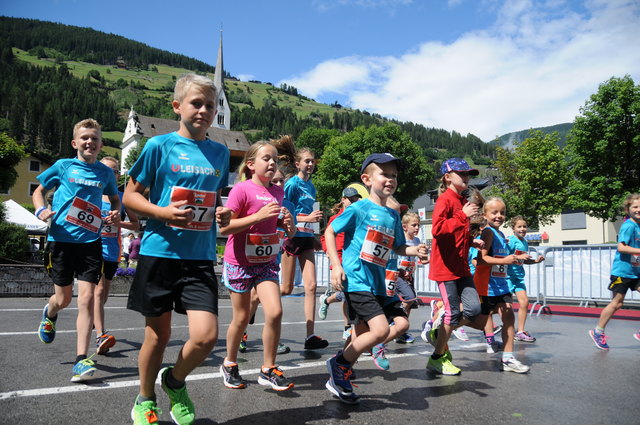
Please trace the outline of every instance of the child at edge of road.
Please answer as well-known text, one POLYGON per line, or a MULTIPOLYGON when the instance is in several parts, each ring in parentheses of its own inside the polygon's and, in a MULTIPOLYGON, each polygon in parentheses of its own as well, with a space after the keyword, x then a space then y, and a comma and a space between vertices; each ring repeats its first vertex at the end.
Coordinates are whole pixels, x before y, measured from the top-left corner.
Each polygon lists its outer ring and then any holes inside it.
POLYGON ((277 391, 290 390, 294 385, 275 363, 281 329, 282 309, 278 279, 279 265, 277 259, 280 248, 280 236, 276 230, 279 226, 291 235, 295 230, 291 213, 281 205, 285 195, 282 188, 270 182, 277 171, 277 149, 267 141, 255 142, 249 149, 239 169, 241 182, 235 185, 229 194, 226 207, 231 209, 232 215, 228 225, 220 228, 221 235, 229 235, 225 249, 223 281, 230 293, 234 315, 227 332, 227 354, 220 369, 226 388, 238 389, 247 387, 240 374, 237 361, 238 349, 251 316, 253 289, 262 304, 265 323, 263 330, 263 363, 258 379, 259 384, 268 386, 277 391))
POLYGON ((135 425, 157 423, 160 412, 156 402, 155 383, 157 376, 171 403, 170 415, 174 422, 182 425, 195 423, 195 407, 188 394, 185 379, 210 353, 218 338, 218 313, 217 282, 214 270, 216 255, 216 222, 221 226, 227 225, 231 214, 229 209, 219 206, 220 190, 228 185, 230 152, 225 145, 209 140, 206 135, 216 113, 217 95, 214 82, 209 78, 191 73, 180 77, 176 83, 172 105, 174 111, 180 118, 179 131, 150 138, 129 173, 131 178, 125 190, 124 204, 139 215, 148 217, 135 276, 129 294, 127 308, 140 312, 145 318, 145 336, 138 358, 140 389, 131 412, 131 417, 135 425), (164 352, 170 340, 171 332, 172 311, 187 315, 189 338, 181 348, 175 365, 162 368, 164 352), (143 194, 149 189, 148 200, 143 194))
MULTIPOLYGON (((589 330, 589 334, 593 340, 597 348, 605 351, 609 350, 605 328, 611 318, 623 306, 625 297, 628 290, 640 290, 640 193, 634 193, 627 196, 623 204, 623 209, 628 218, 621 226, 618 236, 617 250, 612 265, 609 289, 613 295, 611 302, 602 310, 596 328, 589 330)), ((640 341, 640 329, 633 335, 636 340, 640 341)))
MULTIPOLYGON (((354 392, 350 380, 353 364, 363 352, 389 338, 390 328, 383 306, 386 299, 385 271, 392 250, 401 255, 415 255, 422 259, 427 259, 427 250, 424 244, 410 247, 406 245, 399 215, 396 211, 386 206, 387 201, 397 188, 397 177, 400 160, 389 153, 374 153, 366 158, 360 169, 361 180, 369 190, 369 197, 350 206, 328 226, 325 232, 327 251, 331 264, 331 282, 335 291, 343 290, 348 307, 349 319, 355 326, 355 334, 346 348, 326 361, 330 379, 326 383, 327 389, 341 401, 348 404, 357 404, 361 398, 354 392), (344 266, 340 261, 337 250, 335 237, 342 231, 349 242, 343 254, 344 266)), ((407 316, 400 307, 394 316, 407 316)))
POLYGON ((100 125, 94 119, 86 119, 74 124, 72 146, 77 152, 76 158, 59 160, 37 177, 40 183, 33 193, 32 198, 36 217, 43 221, 52 218, 45 255, 45 266, 54 284, 54 293, 44 307, 38 333, 40 340, 47 345, 55 339, 57 314, 70 304, 73 296, 73 281, 77 278, 78 303, 76 357, 72 371, 71 382, 81 382, 90 379, 96 371, 95 362, 87 355, 93 326, 94 290, 102 275, 103 261, 100 234, 103 225, 118 225, 120 220, 120 200, 113 171, 96 159, 103 145, 100 125), (112 209, 103 218, 101 214, 102 195, 107 195, 112 209), (46 206, 46 192, 55 188, 51 209, 46 206))
POLYGON ((514 331, 515 316, 513 311, 510 284, 507 274, 507 266, 531 259, 529 253, 509 254, 509 248, 505 236, 499 229, 504 223, 506 215, 506 206, 502 199, 494 197, 486 201, 483 208, 483 216, 488 225, 482 230, 481 238, 484 242, 484 246, 477 257, 477 264, 474 279, 481 301, 482 314, 488 316, 495 312, 499 314, 503 323, 502 333, 503 349, 501 364, 502 370, 518 373, 527 373, 531 368, 517 360, 513 354, 515 330, 514 331))
MULTIPOLYGON (((544 261, 544 257, 540 255, 535 259, 530 259, 522 261, 515 265, 508 265, 508 271, 511 292, 515 294, 519 304, 518 317, 518 326, 515 335, 515 340, 525 342, 535 342, 536 338, 530 335, 525 329, 526 322, 529 304, 529 299, 527 295, 527 289, 524 281, 525 273, 523 264, 536 264, 544 261)), ((511 254, 517 255, 529 252, 529 248, 528 243, 525 237, 528 230, 528 224, 525 218, 521 216, 516 216, 509 221, 514 235, 508 238, 508 243, 511 254)))

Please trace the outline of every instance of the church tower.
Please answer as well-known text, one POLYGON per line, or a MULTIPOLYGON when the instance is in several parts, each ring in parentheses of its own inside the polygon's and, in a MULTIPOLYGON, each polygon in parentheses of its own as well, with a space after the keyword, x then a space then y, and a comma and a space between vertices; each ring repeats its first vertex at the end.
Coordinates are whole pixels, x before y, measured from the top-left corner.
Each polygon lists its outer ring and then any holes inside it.
POLYGON ((224 89, 224 77, 223 58, 222 35, 222 31, 220 31, 220 41, 214 79, 214 83, 218 93, 217 108, 217 112, 211 127, 215 127, 223 129, 230 130, 230 109, 224 89))
POLYGON ((138 116, 131 105, 131 109, 129 114, 121 148, 121 156, 122 160, 120 162, 121 173, 125 173, 127 170, 125 165, 125 161, 132 149, 137 147, 143 135, 138 116))

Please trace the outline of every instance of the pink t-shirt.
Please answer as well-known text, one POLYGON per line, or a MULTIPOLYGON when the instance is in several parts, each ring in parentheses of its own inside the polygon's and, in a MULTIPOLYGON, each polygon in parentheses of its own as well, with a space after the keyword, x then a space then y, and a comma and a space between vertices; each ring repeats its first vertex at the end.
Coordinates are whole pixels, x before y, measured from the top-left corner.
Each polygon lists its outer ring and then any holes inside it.
MULTIPOLYGON (((244 231, 229 236, 225 250, 224 261, 230 264, 241 265, 255 265, 268 263, 274 260, 279 252, 280 242, 276 228, 278 219, 275 217, 253 225, 244 231)), ((225 206, 236 212, 238 218, 249 216, 257 212, 264 206, 272 202, 277 202, 280 206, 284 198, 284 190, 278 186, 264 187, 255 183, 251 179, 246 181, 236 184, 230 192, 225 206)))

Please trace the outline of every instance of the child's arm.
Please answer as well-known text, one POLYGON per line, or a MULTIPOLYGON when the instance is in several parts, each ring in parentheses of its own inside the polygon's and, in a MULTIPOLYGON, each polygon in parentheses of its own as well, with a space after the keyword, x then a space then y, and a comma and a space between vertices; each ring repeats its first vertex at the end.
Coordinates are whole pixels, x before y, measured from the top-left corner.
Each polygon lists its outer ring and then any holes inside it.
POLYGON ((281 211, 283 214, 282 223, 282 227, 285 231, 289 239, 293 238, 297 232, 297 229, 294 222, 293 216, 290 211, 286 207, 282 207, 281 211))
POLYGON ((126 217, 128 218, 128 221, 122 221, 119 223, 119 227, 129 230, 135 231, 140 230, 140 225, 139 220, 137 215, 134 211, 129 208, 125 206, 126 217))
POLYGON ((433 222, 432 233, 434 237, 450 234, 453 234, 469 225, 469 218, 477 213, 478 209, 478 205, 467 202, 461 210, 454 211, 451 217, 447 217, 447 209, 452 208, 452 205, 447 204, 438 209, 437 201, 433 214, 434 219, 433 222))
POLYGON ((493 234, 490 230, 489 232, 483 232, 481 237, 484 242, 484 247, 478 250, 482 254, 476 258, 478 258, 477 263, 479 265, 501 265, 518 264, 518 257, 512 254, 504 257, 496 257, 489 255, 492 246, 493 240, 493 234))
POLYGON ((343 290, 343 286, 342 283, 346 277, 338 255, 336 243, 336 234, 331 225, 329 225, 325 231, 325 239, 327 250, 327 254, 330 260, 331 268, 331 283, 334 290, 339 291, 343 290))
POLYGON ((271 202, 264 206, 257 212, 248 216, 238 218, 238 213, 234 211, 232 213, 230 221, 228 225, 220 228, 220 235, 226 235, 235 234, 244 231, 253 225, 278 216, 281 208, 276 202, 271 202))
POLYGON ((170 203, 167 207, 161 207, 150 202, 144 197, 145 186, 131 177, 125 189, 124 198, 124 203, 133 211, 138 215, 147 217, 172 224, 183 226, 192 221, 194 217, 193 211, 189 209, 180 209, 179 207, 187 204, 187 200, 170 203))
POLYGON ((120 217, 121 205, 119 196, 117 194, 113 195, 108 195, 109 201, 112 209, 109 212, 105 218, 105 222, 110 225, 120 226, 120 217))
POLYGON ((630 246, 623 242, 619 242, 617 246, 617 250, 622 254, 640 255, 640 248, 634 248, 630 246))
POLYGON ((48 209, 45 196, 48 191, 40 184, 34 191, 32 196, 32 200, 35 210, 35 216, 41 220, 46 221, 56 213, 48 209))
POLYGON ((428 261, 429 259, 428 254, 428 250, 425 244, 421 244, 414 246, 402 245, 394 249, 395 253, 402 256, 417 256, 420 261, 428 261))

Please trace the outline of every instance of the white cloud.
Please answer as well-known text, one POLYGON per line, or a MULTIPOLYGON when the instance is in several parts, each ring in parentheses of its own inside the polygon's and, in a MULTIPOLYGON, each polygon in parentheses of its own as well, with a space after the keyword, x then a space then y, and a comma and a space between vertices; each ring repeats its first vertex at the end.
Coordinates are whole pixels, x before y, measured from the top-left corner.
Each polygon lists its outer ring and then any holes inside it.
MULTIPOLYGON (((640 24, 640 4, 635 0, 587 0, 584 5, 586 10, 572 10, 568 2, 561 0, 512 0, 504 3, 497 11, 495 25, 482 31, 470 32, 449 44, 432 41, 425 42, 412 51, 398 57, 347 57, 323 62, 305 74, 285 80, 312 97, 337 93, 346 96, 348 105, 386 116, 420 123, 426 126, 473 133, 487 141, 507 132, 572 121, 590 95, 596 92, 599 84, 614 76, 629 74, 640 84, 640 24)), ((486 0, 490 7, 493 0, 486 0)))

